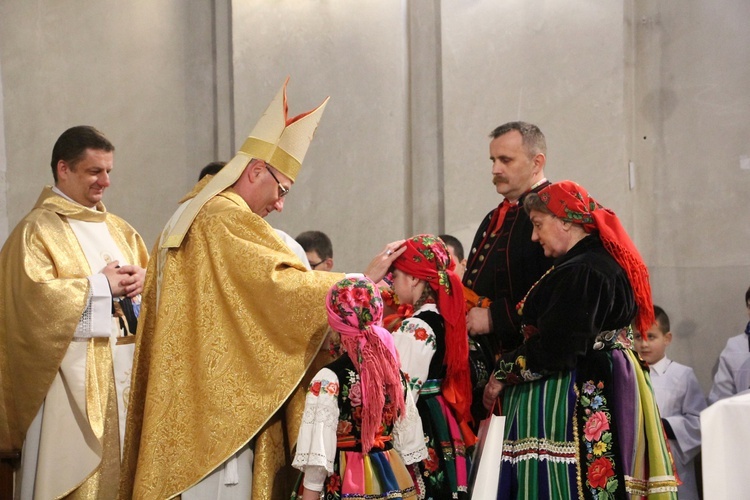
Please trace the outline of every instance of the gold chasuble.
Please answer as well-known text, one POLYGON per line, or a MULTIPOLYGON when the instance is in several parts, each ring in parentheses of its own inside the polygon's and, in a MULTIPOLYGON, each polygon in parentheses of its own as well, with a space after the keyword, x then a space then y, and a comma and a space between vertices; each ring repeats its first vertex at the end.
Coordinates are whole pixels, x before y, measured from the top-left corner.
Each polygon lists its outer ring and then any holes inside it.
MULTIPOLYGON (((177 248, 161 248, 157 242, 148 270, 137 337, 120 498, 173 498, 195 485, 252 440, 255 450, 252 500, 270 499, 276 470, 285 462, 281 429, 284 404, 296 389, 322 344, 328 326, 324 299, 329 287, 343 275, 307 270, 266 221, 253 212, 239 195, 229 188, 205 201, 177 248)), ((193 198, 209 181, 204 178, 187 198, 193 198)), ((169 224, 162 237, 162 242, 170 229, 169 224)))
MULTIPOLYGON (((0 449, 21 449, 30 425, 45 400, 73 340, 77 326, 88 303, 90 286, 87 277, 100 271, 92 270, 77 238, 68 221, 104 222, 116 246, 130 263, 146 267, 148 257, 146 248, 137 232, 123 220, 107 212, 102 203, 90 209, 65 199, 46 187, 42 192, 34 208, 14 229, 0 252, 0 449)), ((79 417, 80 433, 94 438, 86 444, 99 458, 91 470, 80 471, 80 464, 65 464, 65 470, 71 470, 77 478, 80 473, 82 483, 70 477, 61 477, 65 490, 56 494, 61 495, 73 492, 75 498, 112 498, 111 483, 116 482, 119 472, 119 445, 117 411, 114 401, 114 383, 110 345, 107 338, 94 338, 75 343, 77 348, 86 349, 85 398, 86 415, 79 417)), ((61 445, 50 452, 55 456, 76 456, 76 449, 66 449, 61 445)), ((54 489, 55 485, 45 484, 46 489, 54 489)), ((52 406, 55 402, 47 401, 45 405, 52 406)))

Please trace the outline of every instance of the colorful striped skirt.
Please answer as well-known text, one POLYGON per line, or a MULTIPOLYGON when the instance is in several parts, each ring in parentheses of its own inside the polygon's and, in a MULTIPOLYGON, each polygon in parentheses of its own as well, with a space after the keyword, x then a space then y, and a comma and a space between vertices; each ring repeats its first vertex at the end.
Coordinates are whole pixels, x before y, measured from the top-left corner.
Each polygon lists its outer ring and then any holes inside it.
POLYGON ((327 478, 323 491, 326 499, 351 499, 355 500, 386 499, 416 499, 417 497, 412 477, 403 462, 399 454, 393 449, 382 451, 371 451, 366 454, 356 451, 339 450, 334 465, 334 473, 327 478))
POLYGON ((503 460, 499 483, 498 499, 559 499, 563 498, 608 499, 676 499, 676 483, 666 441, 647 372, 633 350, 618 345, 611 349, 593 351, 581 360, 574 371, 563 372, 534 381, 508 386, 504 389, 503 408, 506 420, 503 460))
POLYGON ((441 380, 427 380, 421 389, 417 406, 422 421, 429 457, 420 463, 420 475, 418 488, 425 492, 424 497, 435 500, 468 498, 468 476, 469 464, 460 427, 451 409, 440 393, 441 380))

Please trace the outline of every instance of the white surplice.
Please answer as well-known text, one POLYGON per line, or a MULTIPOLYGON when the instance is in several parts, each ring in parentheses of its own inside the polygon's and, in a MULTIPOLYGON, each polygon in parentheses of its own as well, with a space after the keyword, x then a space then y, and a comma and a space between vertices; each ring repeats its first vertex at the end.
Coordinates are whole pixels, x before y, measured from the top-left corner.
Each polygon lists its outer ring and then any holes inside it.
POLYGON ((678 490, 680 500, 699 500, 694 460, 701 449, 700 412, 706 408, 706 401, 693 369, 664 357, 658 362, 650 366, 650 376, 658 407, 662 418, 668 422, 677 439, 670 439, 669 443, 677 469, 678 474, 683 483, 678 490))
POLYGON ((748 335, 743 333, 728 339, 725 347, 720 354, 717 371, 714 377, 713 384, 708 397, 708 405, 714 404, 717 401, 734 395, 747 389, 749 387, 737 387, 736 384, 735 376, 744 363, 750 358, 750 346, 748 340, 748 335))

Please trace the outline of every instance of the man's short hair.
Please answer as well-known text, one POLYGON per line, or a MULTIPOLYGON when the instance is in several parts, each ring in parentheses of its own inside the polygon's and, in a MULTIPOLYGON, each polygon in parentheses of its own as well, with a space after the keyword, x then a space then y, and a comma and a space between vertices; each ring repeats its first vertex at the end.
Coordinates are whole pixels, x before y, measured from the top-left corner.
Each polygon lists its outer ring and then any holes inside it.
POLYGON ((653 308, 654 312, 655 320, 661 332, 665 334, 671 331, 670 322, 669 318, 667 314, 664 309, 654 304, 653 308))
POLYGON ((56 184, 58 179, 56 166, 60 160, 67 162, 73 171, 77 164, 83 157, 87 149, 99 150, 112 153, 115 149, 112 143, 102 133, 92 126, 76 126, 68 129, 58 138, 52 150, 51 165, 54 180, 56 184))
POLYGON ((541 153, 546 155, 547 149, 545 136, 537 126, 529 123, 518 121, 506 123, 497 127, 490 133, 489 137, 495 139, 512 131, 518 131, 522 137, 522 142, 527 151, 529 158, 533 157, 537 154, 541 153))
POLYGON ((310 252, 315 251, 322 260, 333 258, 332 242, 326 234, 320 231, 306 231, 299 234, 295 239, 303 248, 305 252, 310 252))
POLYGON ((226 162, 220 161, 213 161, 215 162, 208 163, 201 171, 199 175, 199 180, 203 179, 207 175, 214 175, 218 173, 226 164, 226 162))
POLYGON ((446 234, 442 234, 438 237, 448 246, 453 247, 455 255, 458 261, 463 261, 464 257, 464 250, 462 245, 460 241, 455 237, 451 235, 446 234))
POLYGON ((750 303, 750 289, 749 287, 745 294, 745 300, 746 304, 749 303, 750 303))

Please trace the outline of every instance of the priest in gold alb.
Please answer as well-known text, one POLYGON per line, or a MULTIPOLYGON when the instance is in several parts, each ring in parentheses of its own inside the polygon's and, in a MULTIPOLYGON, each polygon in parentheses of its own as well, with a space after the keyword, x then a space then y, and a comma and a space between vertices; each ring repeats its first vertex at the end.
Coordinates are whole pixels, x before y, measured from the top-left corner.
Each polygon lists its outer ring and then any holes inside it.
POLYGON ((15 475, 16 498, 115 498, 119 483, 120 457, 133 348, 131 332, 113 314, 113 297, 131 295, 137 302, 148 257, 146 248, 137 232, 122 219, 106 211, 101 201, 103 191, 110 186, 109 174, 113 166, 113 145, 94 127, 78 126, 63 132, 53 149, 52 166, 56 186, 44 188, 34 207, 14 229, 0 253, 0 451, 22 450, 21 467, 15 475))

